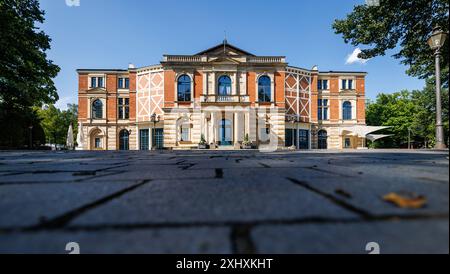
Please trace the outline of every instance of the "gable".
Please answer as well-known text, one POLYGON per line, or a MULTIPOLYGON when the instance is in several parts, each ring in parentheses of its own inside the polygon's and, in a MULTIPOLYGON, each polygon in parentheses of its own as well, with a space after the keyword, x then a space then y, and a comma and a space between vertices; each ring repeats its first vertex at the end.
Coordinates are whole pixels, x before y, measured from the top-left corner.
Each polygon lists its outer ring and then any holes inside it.
POLYGON ((215 56, 219 55, 238 56, 256 56, 253 54, 248 52, 241 49, 230 44, 225 40, 224 42, 213 47, 203 51, 196 54, 194 55, 210 55, 215 56))

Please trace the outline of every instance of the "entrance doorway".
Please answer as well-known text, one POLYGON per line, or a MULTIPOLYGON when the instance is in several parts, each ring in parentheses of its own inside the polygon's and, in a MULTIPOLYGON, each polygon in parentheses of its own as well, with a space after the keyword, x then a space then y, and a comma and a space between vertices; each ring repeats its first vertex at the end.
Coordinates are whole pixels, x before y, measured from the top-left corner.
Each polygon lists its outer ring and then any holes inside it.
POLYGON ((232 123, 231 121, 226 119, 222 119, 221 122, 219 130, 219 134, 220 144, 222 146, 229 146, 233 144, 232 139, 232 123))

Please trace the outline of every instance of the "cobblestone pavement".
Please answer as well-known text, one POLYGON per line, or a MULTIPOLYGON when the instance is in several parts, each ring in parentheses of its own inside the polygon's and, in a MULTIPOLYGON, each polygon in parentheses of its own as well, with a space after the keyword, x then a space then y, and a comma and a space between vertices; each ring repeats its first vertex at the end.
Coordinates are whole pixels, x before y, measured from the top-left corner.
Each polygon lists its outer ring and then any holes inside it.
POLYGON ((366 243, 375 242, 380 245, 381 253, 449 253, 449 163, 448 152, 407 151, 279 152, 265 153, 249 151, 105 152, 0 152, 0 253, 67 253, 65 249, 67 242, 78 242, 82 253, 334 253, 366 253, 366 243), (403 209, 384 201, 382 197, 388 193, 405 191, 423 195, 427 198, 427 205, 420 209, 403 209))

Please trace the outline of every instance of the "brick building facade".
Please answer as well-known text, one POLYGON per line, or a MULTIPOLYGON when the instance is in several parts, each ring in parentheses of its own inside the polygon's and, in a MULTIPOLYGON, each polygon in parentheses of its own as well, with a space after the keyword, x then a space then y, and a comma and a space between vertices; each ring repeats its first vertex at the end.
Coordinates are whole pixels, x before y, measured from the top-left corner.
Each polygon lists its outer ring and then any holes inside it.
POLYGON ((79 100, 79 117, 81 140, 78 148, 88 150, 148 150, 153 148, 180 149, 196 148, 202 139, 212 149, 239 149, 249 142, 253 148, 272 150, 293 147, 300 149, 335 149, 364 147, 366 135, 360 133, 365 126, 365 72, 319 71, 316 67, 305 69, 288 65, 284 56, 256 56, 225 42, 195 55, 165 55, 162 62, 157 65, 139 68, 132 66, 125 70, 117 69, 77 69, 79 80, 78 96, 79 100))

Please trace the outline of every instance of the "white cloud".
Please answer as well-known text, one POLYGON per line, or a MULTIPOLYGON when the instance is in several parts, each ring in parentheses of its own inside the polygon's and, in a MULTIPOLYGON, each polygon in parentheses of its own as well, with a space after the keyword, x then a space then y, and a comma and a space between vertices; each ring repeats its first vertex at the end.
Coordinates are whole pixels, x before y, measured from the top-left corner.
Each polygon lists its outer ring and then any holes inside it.
POLYGON ((357 56, 362 52, 360 48, 356 48, 352 53, 348 55, 346 60, 346 64, 353 64, 357 63, 364 64, 370 59, 362 59, 357 56))

